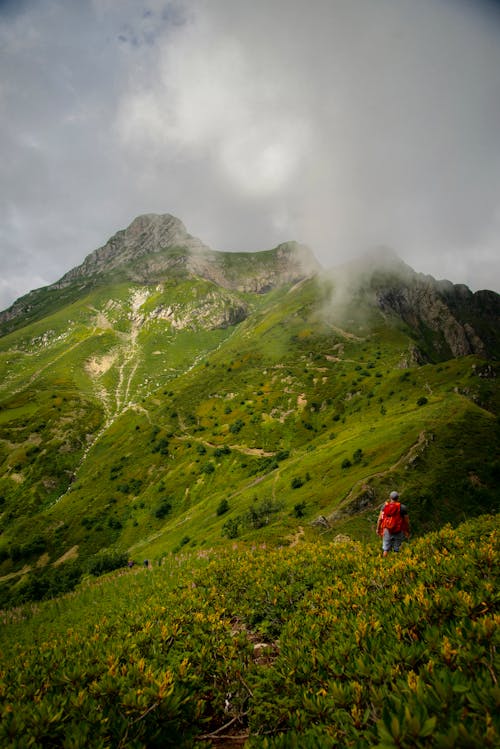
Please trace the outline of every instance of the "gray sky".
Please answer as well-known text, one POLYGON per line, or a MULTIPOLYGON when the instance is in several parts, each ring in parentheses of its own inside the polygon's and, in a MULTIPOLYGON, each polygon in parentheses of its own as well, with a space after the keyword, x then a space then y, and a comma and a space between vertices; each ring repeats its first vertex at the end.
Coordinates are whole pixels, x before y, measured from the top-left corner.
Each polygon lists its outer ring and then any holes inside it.
POLYGON ((33 288, 52 283, 142 212, 172 213, 213 249, 247 251, 266 249, 291 238, 308 244, 324 266, 331 267, 378 245, 390 246, 416 270, 470 286, 500 291, 500 3, 479 0, 247 0, 0 0, 0 309, 33 288))

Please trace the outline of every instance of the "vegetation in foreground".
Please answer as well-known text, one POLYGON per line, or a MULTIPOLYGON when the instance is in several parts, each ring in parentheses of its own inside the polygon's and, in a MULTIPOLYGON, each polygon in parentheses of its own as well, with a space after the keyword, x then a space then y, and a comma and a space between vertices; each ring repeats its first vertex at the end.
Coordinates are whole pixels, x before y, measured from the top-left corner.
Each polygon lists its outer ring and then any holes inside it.
POLYGON ((409 543, 400 554, 382 560, 379 550, 347 539, 325 544, 304 542, 285 549, 235 543, 225 548, 170 554, 161 566, 137 567, 87 584, 63 598, 4 612, 0 640, 0 746, 5 747, 218 747, 228 735, 243 737, 248 748, 309 747, 497 747, 500 742, 500 689, 498 683, 498 576, 499 524, 496 516, 482 516, 453 529, 449 526, 409 543))

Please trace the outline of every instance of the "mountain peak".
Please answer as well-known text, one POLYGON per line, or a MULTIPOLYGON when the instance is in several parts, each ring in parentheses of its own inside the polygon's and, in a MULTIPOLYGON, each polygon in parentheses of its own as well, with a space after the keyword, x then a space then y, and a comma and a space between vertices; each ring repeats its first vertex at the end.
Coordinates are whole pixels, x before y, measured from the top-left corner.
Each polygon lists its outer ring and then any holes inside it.
POLYGON ((158 252, 167 247, 182 247, 188 250, 197 252, 209 249, 198 239, 189 234, 181 220, 170 214, 151 214, 140 215, 134 219, 128 227, 115 233, 104 245, 88 255, 81 265, 69 271, 55 285, 59 287, 69 284, 79 278, 94 276, 117 268, 139 257, 158 252))
POLYGON ((416 271, 403 261, 399 256, 392 248, 384 246, 379 246, 369 250, 357 257, 347 262, 335 269, 342 276, 353 279, 354 283, 358 285, 365 282, 377 274, 395 275, 400 278, 407 280, 417 275, 416 271))

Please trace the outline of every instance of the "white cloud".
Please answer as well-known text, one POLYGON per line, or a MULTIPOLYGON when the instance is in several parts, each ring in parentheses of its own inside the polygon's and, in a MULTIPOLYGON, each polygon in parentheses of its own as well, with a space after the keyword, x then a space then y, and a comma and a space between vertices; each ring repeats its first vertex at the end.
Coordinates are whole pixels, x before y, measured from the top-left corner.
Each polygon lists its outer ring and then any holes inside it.
POLYGON ((264 196, 281 189, 292 176, 304 152, 307 139, 307 121, 292 111, 283 98, 288 83, 255 75, 249 51, 234 37, 222 36, 207 23, 185 25, 175 39, 167 39, 162 47, 156 71, 140 71, 131 84, 131 89, 123 98, 117 121, 117 130, 124 144, 144 154, 149 151, 156 158, 159 150, 190 158, 201 151, 210 153, 215 169, 219 168, 236 189, 264 196))

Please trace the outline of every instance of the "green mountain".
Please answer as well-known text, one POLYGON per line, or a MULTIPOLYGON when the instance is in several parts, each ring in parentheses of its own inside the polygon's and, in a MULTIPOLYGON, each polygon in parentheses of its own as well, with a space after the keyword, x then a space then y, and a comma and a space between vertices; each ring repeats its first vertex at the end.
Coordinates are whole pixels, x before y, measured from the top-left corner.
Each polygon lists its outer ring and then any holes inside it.
POLYGON ((292 242, 257 253, 216 253, 188 234, 178 218, 148 214, 135 220, 56 283, 22 297, 0 315, 0 594, 7 600, 22 600, 29 586, 46 579, 113 554, 125 554, 137 560, 158 559, 182 549, 213 547, 237 539, 283 545, 324 534, 329 538, 340 534, 377 544, 373 530, 378 506, 395 486, 408 506, 415 535, 497 509, 500 447, 498 379, 500 296, 492 291, 476 292, 417 273, 387 250, 338 269, 323 271, 308 249, 292 242))

